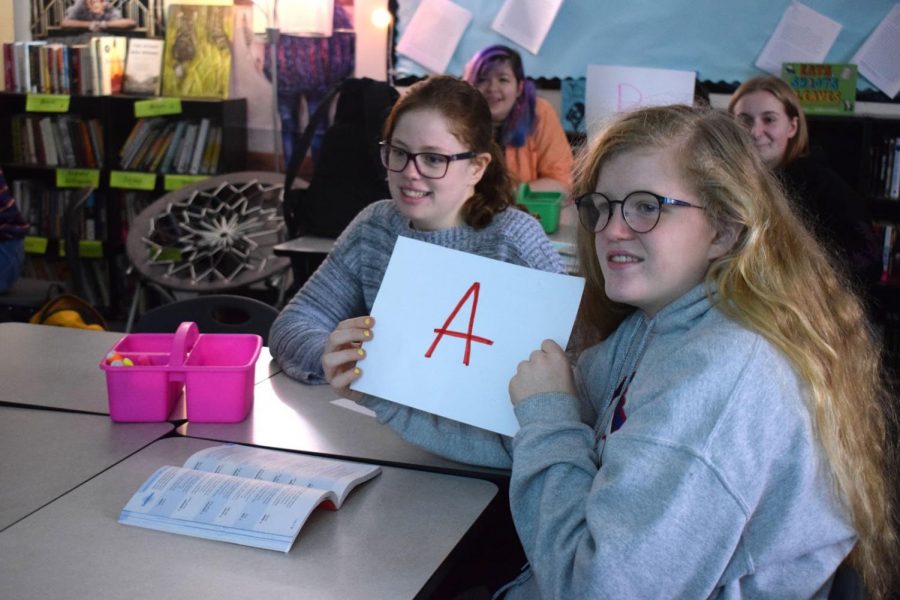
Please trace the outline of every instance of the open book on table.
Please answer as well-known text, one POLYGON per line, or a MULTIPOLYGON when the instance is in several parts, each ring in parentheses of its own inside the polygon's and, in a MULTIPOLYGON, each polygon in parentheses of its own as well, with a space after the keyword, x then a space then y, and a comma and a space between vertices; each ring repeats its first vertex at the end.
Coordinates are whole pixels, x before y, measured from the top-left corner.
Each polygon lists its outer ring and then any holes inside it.
POLYGON ((318 505, 338 509, 351 490, 382 472, 378 466, 228 444, 204 449, 190 456, 182 467, 166 466, 159 468, 130 499, 120 514, 119 523, 215 540, 288 552, 307 518, 318 505))

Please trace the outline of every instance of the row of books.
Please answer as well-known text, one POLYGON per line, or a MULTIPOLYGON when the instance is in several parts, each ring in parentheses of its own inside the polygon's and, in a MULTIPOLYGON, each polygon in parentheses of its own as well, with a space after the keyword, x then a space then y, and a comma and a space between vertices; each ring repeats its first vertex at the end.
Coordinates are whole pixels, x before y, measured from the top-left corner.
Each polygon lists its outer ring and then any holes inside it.
POLYGON ((174 120, 163 117, 138 119, 121 149, 119 155, 121 168, 127 170, 166 173, 191 174, 213 174, 217 172, 222 143, 222 127, 205 118, 197 120, 174 120))
POLYGON ((48 116, 38 116, 31 114, 14 116, 11 123, 12 158, 17 163, 56 167, 69 167, 102 168, 104 164, 104 147, 102 126, 98 118, 85 120, 70 115, 48 116))
MULTIPOLYGON (((12 191, 22 213, 31 226, 27 235, 59 240, 64 237, 65 224, 64 219, 66 208, 71 202, 75 202, 81 197, 82 191, 77 189, 67 190, 48 188, 43 182, 23 179, 12 181, 12 191)), ((72 226, 79 239, 100 241, 107 240, 107 216, 105 203, 93 192, 75 218, 78 219, 72 226)))
POLYGON ((164 41, 156 39, 132 38, 121 36, 99 36, 90 39, 88 43, 68 45, 43 41, 7 42, 3 44, 3 69, 5 90, 23 93, 73 94, 80 95, 106 95, 122 93, 159 95, 160 88, 164 41))
POLYGON ((900 200, 900 137, 886 138, 870 146, 870 150, 873 154, 872 159, 872 193, 876 196, 894 200, 900 200))

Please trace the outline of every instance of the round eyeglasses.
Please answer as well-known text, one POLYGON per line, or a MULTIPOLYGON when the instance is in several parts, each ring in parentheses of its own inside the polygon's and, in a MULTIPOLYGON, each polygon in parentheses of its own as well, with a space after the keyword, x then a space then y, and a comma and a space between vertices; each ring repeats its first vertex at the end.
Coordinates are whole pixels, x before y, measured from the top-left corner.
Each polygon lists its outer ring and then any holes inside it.
POLYGON ((479 154, 475 151, 471 151, 449 155, 431 152, 412 153, 382 140, 380 144, 380 152, 382 163, 391 172, 403 172, 411 159, 417 171, 423 177, 431 179, 440 179, 446 175, 451 161, 473 158, 479 154))
POLYGON ((646 233, 650 231, 658 224, 663 205, 669 205, 695 208, 703 210, 703 207, 685 201, 663 196, 647 191, 636 191, 629 194, 622 200, 612 200, 603 194, 596 192, 589 192, 578 197, 575 201, 578 211, 580 223, 590 232, 596 233, 604 230, 611 219, 614 204, 620 204, 622 216, 626 224, 636 233, 646 233))

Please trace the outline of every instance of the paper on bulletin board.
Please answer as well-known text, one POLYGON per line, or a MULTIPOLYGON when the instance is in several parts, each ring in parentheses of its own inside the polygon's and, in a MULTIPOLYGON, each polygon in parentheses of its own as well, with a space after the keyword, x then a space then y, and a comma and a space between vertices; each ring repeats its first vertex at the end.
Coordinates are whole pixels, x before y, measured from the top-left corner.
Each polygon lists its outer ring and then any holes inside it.
POLYGON ((449 0, 423 0, 416 10, 397 45, 397 53, 404 55, 431 71, 440 74, 444 73, 466 28, 472 20, 472 13, 449 0))
POLYGON ((822 63, 842 28, 841 24, 798 2, 792 2, 786 10, 755 64, 759 68, 776 76, 781 76, 782 63, 822 63))
POLYGON ((851 62, 857 64, 860 73, 889 97, 894 98, 900 91, 900 63, 897 59, 900 55, 900 3, 896 3, 854 56, 851 62))
POLYGON ((511 437, 519 428, 508 394, 508 385, 519 364, 549 338, 566 348, 584 287, 582 278, 539 271, 402 237, 398 240, 371 312, 375 320, 373 339, 365 344, 366 356, 359 364, 364 374, 352 385, 353 389, 511 437))
POLYGON ((537 55, 562 4, 562 0, 505 0, 492 23, 491 28, 528 50, 533 54, 537 55))
POLYGON ((696 73, 692 71, 600 65, 588 65, 586 75, 586 128, 589 136, 596 131, 603 121, 616 113, 629 111, 642 107, 677 103, 692 104, 694 96, 696 73))

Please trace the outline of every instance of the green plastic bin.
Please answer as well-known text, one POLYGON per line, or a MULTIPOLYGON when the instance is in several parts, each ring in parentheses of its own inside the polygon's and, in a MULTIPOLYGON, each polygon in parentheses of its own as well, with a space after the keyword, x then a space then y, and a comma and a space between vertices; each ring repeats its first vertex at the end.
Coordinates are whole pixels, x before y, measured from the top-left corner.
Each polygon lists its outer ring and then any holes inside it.
POLYGON ((547 234, 552 234, 558 229, 563 193, 559 192, 532 191, 527 184, 521 184, 517 191, 516 202, 526 208, 528 212, 538 219, 547 234))

